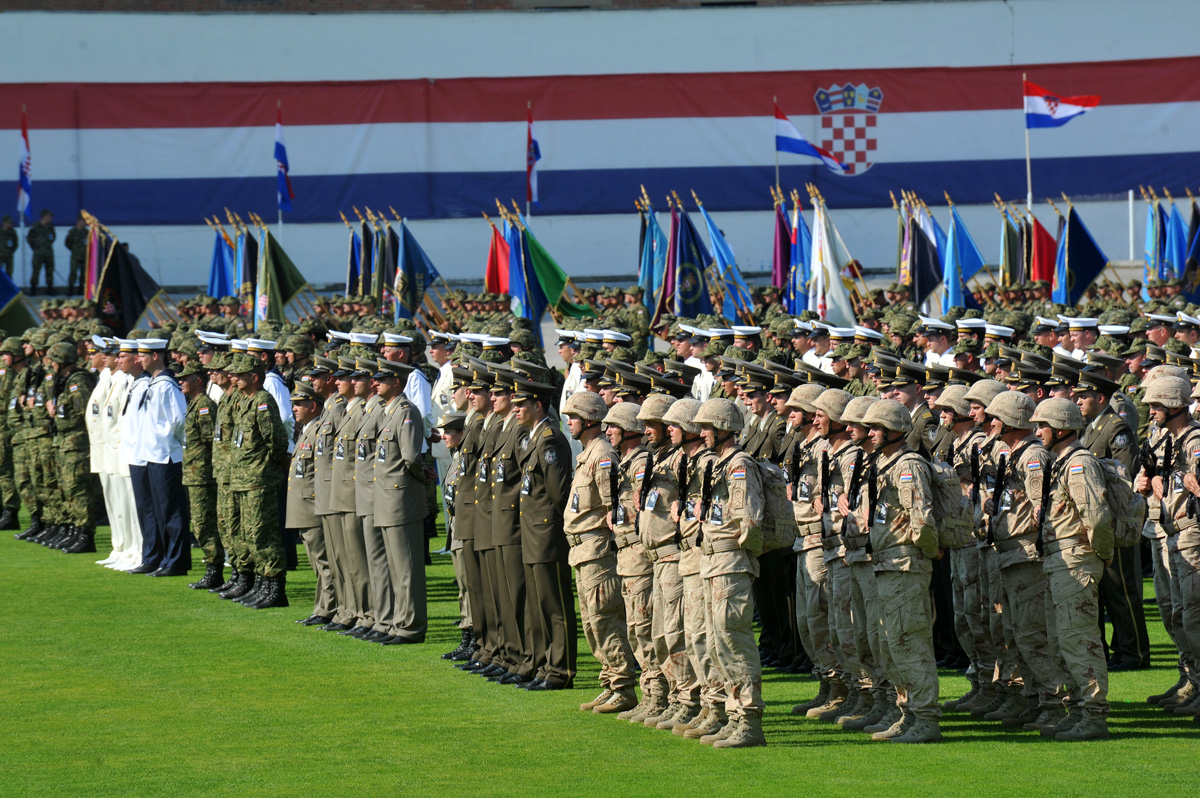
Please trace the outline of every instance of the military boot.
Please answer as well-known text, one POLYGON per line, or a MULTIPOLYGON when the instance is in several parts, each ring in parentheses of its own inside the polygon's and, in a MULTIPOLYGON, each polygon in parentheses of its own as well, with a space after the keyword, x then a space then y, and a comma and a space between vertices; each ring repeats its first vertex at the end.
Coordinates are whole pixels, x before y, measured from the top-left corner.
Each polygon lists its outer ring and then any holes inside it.
POLYGON ((1054 726, 1065 716, 1060 705, 1052 707, 1041 707, 1038 715, 1033 721, 1025 723, 1022 727, 1024 731, 1041 731, 1041 729, 1054 726))
POLYGON ((742 721, 740 718, 729 717, 723 727, 714 733, 700 737, 700 743, 707 745, 712 745, 716 742, 727 738, 733 735, 742 721))
POLYGON ((831 710, 839 710, 848 697, 849 693, 847 686, 841 681, 832 681, 830 693, 825 704, 809 709, 804 715, 809 718, 816 718, 831 710))
POLYGON ((1178 705, 1172 710, 1174 715, 1185 716, 1195 716, 1200 714, 1200 692, 1197 692, 1190 701, 1178 705))
POLYGON ((1174 709, 1189 702, 1197 695, 1196 684, 1189 680, 1183 687, 1179 689, 1173 697, 1169 699, 1165 699, 1159 702, 1159 706, 1164 709, 1167 713, 1172 714, 1174 709))
POLYGON ((1084 716, 1069 729, 1055 734, 1054 739, 1060 741, 1074 741, 1105 740, 1110 739, 1111 735, 1104 717, 1096 717, 1084 716))
POLYGON ((878 741, 883 741, 890 740, 903 735, 911 729, 916 722, 916 717, 910 712, 906 710, 900 709, 900 718, 894 722, 886 729, 872 734, 872 739, 878 741))
POLYGON ((48 547, 61 538, 67 529, 61 524, 53 523, 35 540, 41 545, 48 547))
POLYGON ((861 692, 855 688, 849 688, 847 697, 840 705, 836 705, 818 715, 817 719, 822 721, 831 723, 835 722, 837 718, 843 715, 853 715, 861 699, 861 692))
POLYGON ((247 571, 235 571, 231 577, 226 588, 218 593, 220 598, 228 600, 244 595, 251 589, 254 578, 253 572, 247 571))
POLYGON ((643 725, 649 728, 655 728, 660 721, 665 720, 674 715, 678 708, 678 704, 670 702, 664 697, 659 697, 662 704, 657 712, 652 711, 647 714, 643 720, 643 725))
MULTIPOLYGON (((973 716, 980 717, 998 708, 1008 699, 1008 691, 1003 687, 993 683, 990 700, 984 700, 987 692, 986 688, 981 688, 980 693, 967 710, 973 716)), ((962 711, 966 708, 961 705, 958 710, 962 711)))
POLYGON ((1002 718, 1001 722, 1003 726, 1024 728, 1026 724, 1034 722, 1041 715, 1042 709, 1037 703, 1027 703, 1026 709, 1021 714, 1002 718))
POLYGON ((67 525, 62 535, 54 543, 52 547, 58 549, 64 553, 68 553, 68 549, 74 546, 79 540, 80 531, 75 525, 67 525))
POLYGON ((591 711, 594 707, 606 702, 614 695, 614 691, 606 687, 596 698, 589 702, 586 702, 580 705, 580 711, 591 711))
POLYGON ((674 736, 685 736, 685 733, 704 724, 707 720, 711 712, 711 708, 706 706, 702 706, 694 717, 690 721, 679 723, 673 727, 671 731, 674 736))
POLYGON ((762 730, 761 717, 755 716, 748 716, 742 718, 734 732, 726 738, 714 741, 713 748, 741 748, 766 746, 766 741, 762 730))
POLYGON ((994 710, 983 715, 985 720, 994 721, 1021 715, 1028 707, 1028 702, 1021 693, 1019 686, 1014 685, 1009 688, 1010 692, 1004 702, 994 710))
POLYGON ((1044 726, 1040 731, 1041 735, 1052 739, 1056 738, 1057 734, 1067 731, 1074 727, 1083 717, 1082 709, 1077 705, 1069 706, 1067 715, 1061 718, 1057 723, 1052 726, 1044 726))
POLYGON ((13 511, 6 508, 0 516, 0 530, 5 531, 19 529, 17 514, 13 511))
POLYGON ((270 577, 264 577, 265 585, 258 600, 252 603, 247 603, 246 606, 255 609, 260 609, 288 607, 289 603, 286 593, 286 571, 270 577))
POLYGON ((211 589, 223 583, 223 567, 215 563, 206 564, 205 575, 198 581, 188 585, 192 590, 211 589))
POLYGON ((637 702, 637 698, 633 688, 631 687, 613 693, 607 701, 592 708, 593 713, 600 714, 617 714, 625 710, 636 706, 637 702))
POLYGON ((73 545, 62 550, 66 553, 73 554, 88 553, 92 553, 96 552, 95 539, 94 533, 80 530, 73 545))
POLYGON ((679 703, 677 711, 674 715, 659 722, 654 728, 661 730, 669 730, 673 732, 676 727, 681 726, 690 726, 691 722, 699 715, 699 708, 694 706, 690 707, 679 703))
POLYGON ((707 736, 717 734, 726 726, 729 721, 723 705, 709 707, 709 713, 704 722, 693 725, 691 729, 684 732, 682 736, 687 739, 702 739, 707 736))
POLYGON ((1181 672, 1178 680, 1172 687, 1160 694, 1152 695, 1147 698, 1147 702, 1156 705, 1160 704, 1165 701, 1174 699, 1178 692, 1188 684, 1188 680, 1185 674, 1181 672))
POLYGON ((859 689, 854 692, 852 704, 844 708, 834 721, 838 726, 854 720, 861 720, 874 706, 873 695, 869 689, 859 689))
POLYGON ((441 655, 441 659, 454 661, 455 657, 463 653, 469 647, 472 638, 469 630, 461 630, 461 640, 459 646, 454 650, 441 655))
POLYGON ((40 534, 43 530, 42 522, 40 516, 32 516, 30 526, 20 533, 14 536, 17 540, 28 540, 35 537, 40 534))
POLYGON ((910 727, 903 734, 891 738, 892 743, 924 743, 941 741, 942 737, 939 724, 935 721, 924 718, 916 718, 910 727))
POLYGON ((635 724, 639 724, 643 721, 654 702, 655 697, 651 694, 643 691, 641 701, 634 707, 618 714, 619 719, 628 721, 635 724))
POLYGON ((980 687, 978 679, 970 679, 970 690, 958 699, 953 699, 948 701, 943 704, 943 712, 952 712, 958 710, 963 704, 971 702, 979 693, 980 687))
POLYGON ((890 705, 887 699, 887 691, 882 689, 874 689, 872 697, 872 706, 863 717, 856 719, 850 719, 839 723, 844 730, 857 731, 865 731, 868 727, 879 723, 889 710, 890 705))
POLYGON ((267 577, 256 573, 248 591, 240 596, 235 596, 233 601, 247 606, 258 600, 266 587, 267 577))
POLYGON ((807 702, 793 706, 791 710, 791 714, 796 715, 806 715, 809 710, 826 704, 829 698, 830 692, 830 681, 826 678, 821 678, 818 693, 811 699, 807 702))
POLYGON ((895 724, 903 719, 903 713, 900 707, 896 704, 896 700, 893 696, 889 695, 889 699, 886 705, 886 710, 880 720, 873 724, 865 726, 862 730, 864 733, 873 734, 886 731, 895 724))

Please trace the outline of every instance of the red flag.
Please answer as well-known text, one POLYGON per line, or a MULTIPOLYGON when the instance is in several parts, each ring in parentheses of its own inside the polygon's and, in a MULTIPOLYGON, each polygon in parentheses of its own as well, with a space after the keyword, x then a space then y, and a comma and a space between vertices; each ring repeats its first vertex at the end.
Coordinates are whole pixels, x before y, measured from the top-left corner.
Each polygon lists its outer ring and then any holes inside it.
POLYGON ((485 284, 487 292, 501 294, 508 293, 509 287, 509 248, 507 242, 497 228, 492 226, 492 236, 487 261, 485 275, 485 284))
POLYGON ((1032 221, 1033 233, 1032 237, 1031 274, 1030 279, 1053 282, 1056 262, 1057 245, 1054 239, 1035 217, 1032 221))
POLYGON ((783 203, 775 205, 775 223, 773 247, 772 272, 772 286, 781 289, 786 285, 791 259, 791 242, 792 234, 783 207, 783 203))

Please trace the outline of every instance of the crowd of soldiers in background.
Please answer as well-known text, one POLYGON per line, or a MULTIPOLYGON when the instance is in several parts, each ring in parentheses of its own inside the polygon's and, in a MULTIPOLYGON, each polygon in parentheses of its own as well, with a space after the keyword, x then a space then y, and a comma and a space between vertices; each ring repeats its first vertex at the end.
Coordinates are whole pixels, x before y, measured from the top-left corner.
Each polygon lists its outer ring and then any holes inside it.
POLYGON ((787 316, 776 288, 755 289, 757 324, 731 325, 723 317, 653 319, 637 286, 587 296, 600 315, 557 330, 565 374, 549 367, 533 325, 512 315, 505 296, 447 293, 439 330, 386 322, 370 297, 324 297, 316 319, 251 331, 234 296, 180 302, 182 322, 116 339, 83 299, 45 302, 46 325, 4 342, 0 388, 9 400, 0 455, 1 526, 14 528, 21 503, 33 517, 21 538, 76 552, 95 551, 94 527, 105 515, 114 532, 107 567, 165 577, 188 572, 193 538, 204 554, 205 575, 191 586, 258 608, 286 606, 285 574, 299 534, 318 579, 313 612, 299 622, 386 646, 423 641, 427 626, 424 569, 438 511, 443 511, 459 592, 461 644, 444 657, 495 682, 537 692, 574 686, 577 622, 601 667, 601 694, 581 707, 723 747, 763 745, 761 668, 813 674, 819 692, 792 712, 900 742, 937 741, 942 711, 961 711, 1065 740, 1106 738, 1107 671, 1150 665, 1141 594, 1142 554, 1150 559, 1162 621, 1179 650, 1179 682, 1150 701, 1181 715, 1200 711, 1195 577, 1200 543, 1191 406, 1200 308, 1184 304, 1176 285, 1150 284, 1150 302, 1131 302, 1140 285, 1099 289, 1077 310, 1051 304, 1047 285, 976 293, 985 310, 921 316, 898 284, 872 294, 852 328, 826 325, 810 312, 787 316), (965 669, 973 688, 961 700, 938 704, 937 666, 965 669))

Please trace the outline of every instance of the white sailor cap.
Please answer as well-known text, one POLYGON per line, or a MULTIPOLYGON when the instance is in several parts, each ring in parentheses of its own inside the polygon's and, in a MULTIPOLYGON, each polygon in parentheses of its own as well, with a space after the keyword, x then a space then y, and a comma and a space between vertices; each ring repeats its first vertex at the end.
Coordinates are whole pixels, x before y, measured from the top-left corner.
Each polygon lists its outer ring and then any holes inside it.
POLYGON ((1175 326, 1183 326, 1187 325, 1200 327, 1200 320, 1181 311, 1179 311, 1177 321, 1175 322, 1175 326))
POLYGON ((1099 322, 1097 318, 1093 317, 1078 317, 1067 319, 1068 327, 1072 329, 1089 329, 1098 328, 1099 322))
POLYGON ((808 322, 795 319, 794 324, 797 333, 807 334, 812 332, 813 326, 808 322))
POLYGON ((355 333, 351 332, 349 335, 350 343, 365 346, 375 346, 378 341, 378 335, 371 333, 355 333))
POLYGON ((857 324, 853 329, 855 338, 864 340, 865 343, 868 338, 872 341, 882 341, 884 335, 879 331, 866 327, 857 324))
POLYGON ((120 352, 138 352, 138 340, 119 338, 117 340, 120 352))
POLYGON ((987 323, 985 319, 979 318, 961 318, 956 321, 956 325, 958 329, 965 329, 972 330, 985 329, 987 323))
POLYGON ((330 341, 337 341, 346 342, 350 341, 350 335, 347 333, 335 330, 327 330, 327 339, 330 341))
POLYGON ((586 340, 590 342, 603 342, 603 331, 598 329, 586 328, 583 332, 586 340))
POLYGON ((91 336, 92 345, 97 349, 102 349, 107 346, 106 339, 96 333, 91 336))
POLYGON ((483 340, 482 345, 484 349, 497 349, 510 343, 510 339, 505 337, 496 337, 488 336, 483 340))
POLYGON ((735 339, 746 339, 761 335, 762 329, 757 326, 737 326, 735 325, 730 327, 734 332, 735 339))
POLYGON ((855 327, 830 327, 829 332, 831 339, 838 341, 846 341, 853 340, 855 333, 855 327))
POLYGON ((1101 335, 1118 336, 1127 335, 1130 331, 1130 327, 1126 325, 1099 325, 1098 330, 1101 335))
POLYGON ((464 340, 462 335, 451 333, 445 333, 445 337, 450 341, 458 343, 464 340))
POLYGON ((227 342, 231 337, 228 333, 196 329, 195 334, 200 338, 208 338, 216 340, 217 339, 227 342))
POLYGON ((437 330, 429 330, 429 333, 432 338, 440 340, 450 340, 450 334, 437 330))
POLYGON ((629 342, 633 339, 627 334, 617 331, 605 329, 603 332, 603 338, 605 342, 621 343, 625 342, 629 342))
POLYGON ((577 332, 573 330, 567 330, 559 328, 555 328, 555 332, 559 339, 563 341, 572 341, 576 340, 577 332))
POLYGON ((231 339, 230 343, 232 352, 246 352, 248 349, 248 344, 246 339, 231 339))
POLYGON ((922 325, 931 330, 950 331, 955 330, 955 326, 935 318, 926 316, 919 316, 919 320, 922 325))
POLYGON ((463 341, 478 345, 482 345, 484 341, 491 337, 484 334, 476 333, 463 333, 459 336, 463 341))
POLYGON ((167 349, 169 343, 168 339, 156 338, 144 338, 137 341, 137 351, 140 353, 151 353, 163 351, 167 349))
POLYGON ((718 339, 735 337, 735 330, 728 328, 711 328, 707 330, 707 336, 711 339, 718 339))
POLYGON ((1056 327, 1062 322, 1057 318, 1053 318, 1055 319, 1039 316, 1035 316, 1035 322, 1040 325, 1044 325, 1052 327, 1056 327))
POLYGON ((389 345, 396 345, 411 344, 414 339, 410 336, 386 331, 382 333, 382 343, 389 345))
POLYGON ((1146 313, 1145 316, 1152 322, 1157 322, 1156 326, 1164 324, 1168 325, 1172 324, 1177 320, 1176 316, 1151 313, 1146 313))
POLYGON ((1015 330, 1011 327, 989 323, 985 325, 985 337, 1008 339, 1014 335, 1015 330))

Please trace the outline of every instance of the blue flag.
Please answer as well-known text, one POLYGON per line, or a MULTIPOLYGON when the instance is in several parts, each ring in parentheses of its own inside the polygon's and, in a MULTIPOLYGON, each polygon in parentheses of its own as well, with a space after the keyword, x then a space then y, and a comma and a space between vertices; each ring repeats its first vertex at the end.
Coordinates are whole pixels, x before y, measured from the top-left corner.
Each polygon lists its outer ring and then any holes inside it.
POLYGON ((811 232, 799 208, 794 207, 791 228, 791 255, 789 272, 783 299, 786 312, 791 315, 797 315, 808 308, 808 284, 811 279, 809 263, 812 247, 812 239, 811 232))
POLYGON ((713 307, 704 274, 705 268, 711 259, 686 211, 680 210, 680 220, 679 243, 676 249, 674 311, 675 316, 694 318, 702 314, 712 314, 713 307))
POLYGON ((751 310, 753 306, 749 287, 741 274, 733 251, 722 233, 704 207, 700 205, 700 211, 703 217, 713 251, 717 273, 724 287, 724 295, 722 315, 736 324, 739 318, 739 312, 746 312, 751 310))
POLYGON ((1185 272, 1188 247, 1188 229, 1177 207, 1173 203, 1166 226, 1166 233, 1164 238, 1163 257, 1164 270, 1169 277, 1181 278, 1185 272))
POLYGON ((349 250, 345 294, 350 295, 358 293, 360 278, 361 238, 352 228, 350 234, 349 250))
POLYGON ((658 223, 652 205, 646 213, 646 231, 639 266, 639 285, 643 290, 643 303, 653 315, 658 303, 658 294, 662 290, 668 247, 668 239, 658 223))
POLYGON ((216 232, 207 290, 208 296, 216 298, 235 295, 234 270, 235 253, 220 232, 216 232))
POLYGON ((965 289, 965 284, 983 268, 984 260, 958 212, 957 207, 951 205, 951 216, 950 229, 942 248, 944 293, 942 305, 944 314, 952 307, 967 307, 975 304, 973 296, 965 289))
POLYGON ((1083 223, 1074 207, 1069 207, 1067 217, 1067 222, 1060 240, 1056 258, 1055 281, 1052 297, 1053 302, 1076 306, 1086 290, 1107 267, 1108 259, 1100 249, 1083 223))
POLYGON ((274 156, 277 163, 277 200, 278 208, 282 211, 293 212, 292 200, 295 196, 290 180, 288 159, 284 139, 281 110, 277 110, 277 119, 275 131, 274 156))
POLYGON ((393 290, 395 297, 394 319, 405 318, 412 319, 422 304, 427 290, 440 276, 438 271, 406 225, 402 220, 401 225, 399 263, 397 268, 393 290))

